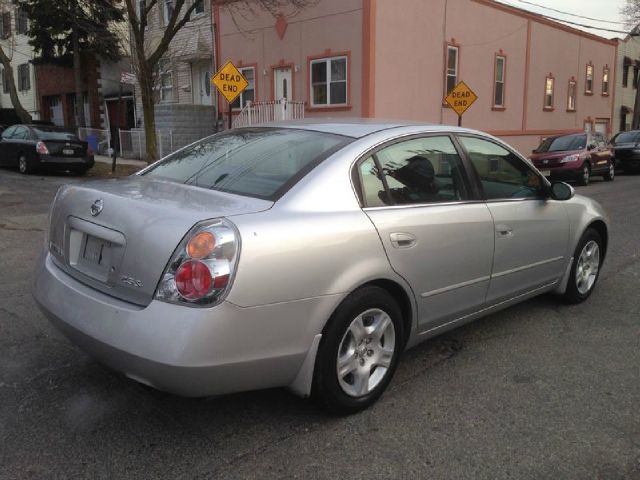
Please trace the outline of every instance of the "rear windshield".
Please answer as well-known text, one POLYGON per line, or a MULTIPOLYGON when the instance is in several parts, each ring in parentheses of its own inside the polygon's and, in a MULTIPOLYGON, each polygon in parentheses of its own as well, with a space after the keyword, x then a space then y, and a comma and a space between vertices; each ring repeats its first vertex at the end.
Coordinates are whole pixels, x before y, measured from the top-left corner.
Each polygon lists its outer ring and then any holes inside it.
POLYGON ((331 153, 354 139, 342 136, 301 130, 274 128, 252 128, 233 131, 212 136, 174 154, 159 162, 142 175, 155 177, 209 189, 271 200, 275 199, 331 153))
POLYGON ((633 132, 622 132, 615 136, 612 142, 613 144, 634 143, 638 142, 640 139, 640 132, 635 131, 633 132))
POLYGON ((549 138, 544 140, 537 149, 536 152, 545 152, 564 151, 581 150, 586 148, 587 136, 583 134, 575 135, 549 138))
POLYGON ((77 140, 77 136, 73 133, 58 128, 44 127, 31 127, 36 134, 37 138, 44 140, 77 140))

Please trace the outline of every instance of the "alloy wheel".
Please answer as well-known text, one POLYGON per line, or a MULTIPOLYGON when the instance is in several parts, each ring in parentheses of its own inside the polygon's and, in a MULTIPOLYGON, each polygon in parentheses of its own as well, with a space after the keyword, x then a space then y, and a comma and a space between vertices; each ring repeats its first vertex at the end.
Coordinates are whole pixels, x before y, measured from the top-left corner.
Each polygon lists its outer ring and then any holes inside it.
POLYGON ((582 177, 583 185, 587 185, 589 183, 590 177, 590 171, 588 166, 586 165, 584 165, 582 171, 582 177))
POLYGON ((374 308, 366 311, 354 318, 344 335, 338 349, 336 367, 339 385, 346 394, 352 397, 361 397, 366 395, 376 388, 385 377, 391 365, 395 349, 395 328, 390 316, 380 309, 374 308))
POLYGON ((588 293, 595 283, 599 269, 600 263, 600 255, 598 243, 593 240, 591 240, 585 244, 578 259, 575 277, 577 290, 580 294, 584 295, 588 293))
POLYGON ((19 159, 19 163, 18 168, 19 166, 19 172, 24 174, 27 173, 28 169, 28 166, 26 157, 22 156, 19 159))

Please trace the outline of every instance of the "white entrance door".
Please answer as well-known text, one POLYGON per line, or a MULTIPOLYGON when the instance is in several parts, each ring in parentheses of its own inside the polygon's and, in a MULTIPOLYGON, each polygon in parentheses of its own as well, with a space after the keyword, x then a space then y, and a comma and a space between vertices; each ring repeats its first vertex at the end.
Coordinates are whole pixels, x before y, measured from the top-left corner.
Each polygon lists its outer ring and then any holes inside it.
POLYGON ((212 105, 212 100, 211 69, 209 62, 200 62, 192 64, 192 80, 194 99, 194 104, 207 105, 212 105))
POLYGON ((276 101, 283 99, 283 98, 289 101, 293 100, 292 89, 292 72, 290 67, 284 67, 280 68, 276 68, 274 71, 274 81, 275 87, 274 92, 276 101))

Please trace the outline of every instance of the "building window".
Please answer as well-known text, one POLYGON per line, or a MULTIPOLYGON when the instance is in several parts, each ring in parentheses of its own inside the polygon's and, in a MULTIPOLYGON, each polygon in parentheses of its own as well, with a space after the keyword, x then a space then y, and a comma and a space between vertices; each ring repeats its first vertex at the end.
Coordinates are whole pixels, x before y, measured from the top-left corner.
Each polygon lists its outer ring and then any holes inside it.
POLYGON ((608 96, 609 94, 609 69, 606 65, 603 69, 602 84, 602 95, 604 96, 608 96))
POLYGON ((553 110, 554 106, 554 77, 550 75, 545 78, 544 102, 544 110, 553 110))
POLYGON ((18 66, 18 91, 27 91, 31 89, 30 82, 30 73, 29 64, 25 63, 18 66))
POLYGON ((347 56, 336 57, 312 60, 310 64, 311 76, 311 106, 347 105, 348 100, 347 95, 347 83, 348 79, 347 62, 347 56))
POLYGON ((447 59, 445 77, 445 84, 446 94, 448 95, 458 83, 459 52, 459 48, 457 46, 447 45, 447 59))
POLYGON ((164 0, 163 6, 164 24, 166 26, 168 25, 171 18, 173 14, 174 8, 174 0, 164 0))
POLYGON ((5 39, 9 38, 11 35, 11 12, 3 12, 1 17, 0 28, 0 38, 5 39))
POLYGON ((16 32, 19 34, 28 34, 28 21, 27 12, 22 8, 16 9, 16 32))
POLYGON ((568 84, 567 107, 567 111, 576 111, 576 95, 577 85, 576 81, 572 77, 568 84))
POLYGON ((628 83, 629 65, 624 65, 623 67, 622 84, 624 88, 628 87, 628 83))
POLYGON ((5 94, 9 93, 9 81, 10 83, 9 76, 10 71, 4 68, 2 69, 2 73, 3 93, 5 93, 5 94))
POLYGON ((594 68, 592 64, 587 64, 586 66, 585 77, 585 94, 589 95, 593 93, 593 84, 594 72, 594 68))
POLYGON ((248 85, 246 89, 237 97, 231 105, 232 109, 243 109, 246 105, 247 102, 255 102, 255 67, 246 67, 244 68, 239 68, 241 73, 247 81, 248 85))
POLYGON ((194 13, 197 15, 204 13, 205 9, 204 4, 204 0, 194 0, 194 2, 196 5, 194 9, 194 13))
POLYGON ((171 63, 167 60, 161 60, 158 65, 159 87, 160 102, 173 102, 173 73, 171 67, 171 63))
POLYGON ((499 107, 503 108, 505 104, 505 81, 506 61, 506 57, 500 55, 495 57, 494 86, 494 107, 499 107))

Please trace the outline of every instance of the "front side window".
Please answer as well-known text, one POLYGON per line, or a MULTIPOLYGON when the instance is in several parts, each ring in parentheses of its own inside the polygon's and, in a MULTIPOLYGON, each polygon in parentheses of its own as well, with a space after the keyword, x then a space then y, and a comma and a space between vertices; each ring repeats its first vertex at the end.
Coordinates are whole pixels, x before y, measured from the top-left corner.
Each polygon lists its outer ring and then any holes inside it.
POLYGON ((271 200, 275 200, 283 190, 288 188, 332 152, 351 142, 352 138, 329 134, 300 130, 276 128, 247 128, 214 135, 169 156, 146 171, 143 175, 214 190, 271 200))
POLYGON ((447 48, 446 71, 445 72, 445 85, 446 95, 448 95, 458 83, 458 72, 459 58, 458 60, 459 49, 457 46, 453 46, 449 45, 447 48))
POLYGON ((496 56, 495 62, 494 83, 494 107, 504 107, 505 101, 504 97, 505 93, 505 77, 506 57, 502 56, 496 56))
POLYGON ((467 152, 470 160, 479 177, 486 200, 525 198, 538 198, 543 194, 544 184, 542 179, 527 163, 512 152, 494 142, 476 137, 468 137, 460 136, 460 141, 467 152))
POLYGON ((609 69, 608 67, 604 67, 603 71, 602 82, 602 95, 607 96, 605 95, 609 95, 609 69))
POLYGON ((29 64, 24 64, 18 65, 18 91, 27 91, 31 89, 30 82, 30 73, 29 64))
POLYGON ((247 102, 253 102, 255 99, 255 71, 254 67, 247 67, 245 68, 239 68, 239 70, 246 80, 247 80, 248 84, 247 88, 237 97, 231 105, 233 109, 240 109, 244 108, 247 102))
POLYGON ((576 81, 572 79, 569 82, 568 86, 567 105, 567 111, 576 111, 576 81))
POLYGON ((469 197, 461 160, 453 144, 448 136, 434 136, 399 142, 379 150, 374 156, 376 164, 371 157, 363 162, 360 166, 359 174, 366 206, 425 204, 426 203, 440 203, 465 200, 469 197))
POLYGON ((587 64, 586 68, 585 81, 585 94, 592 94, 593 92, 593 84, 594 68, 592 64, 587 64))
POLYGON ((544 110, 553 110, 554 106, 554 79, 552 76, 548 76, 545 81, 544 100, 544 110))
POLYGON ((347 95, 348 69, 348 64, 346 56, 335 57, 315 60, 312 60, 310 65, 311 75, 311 106, 347 105, 348 101, 347 95))

